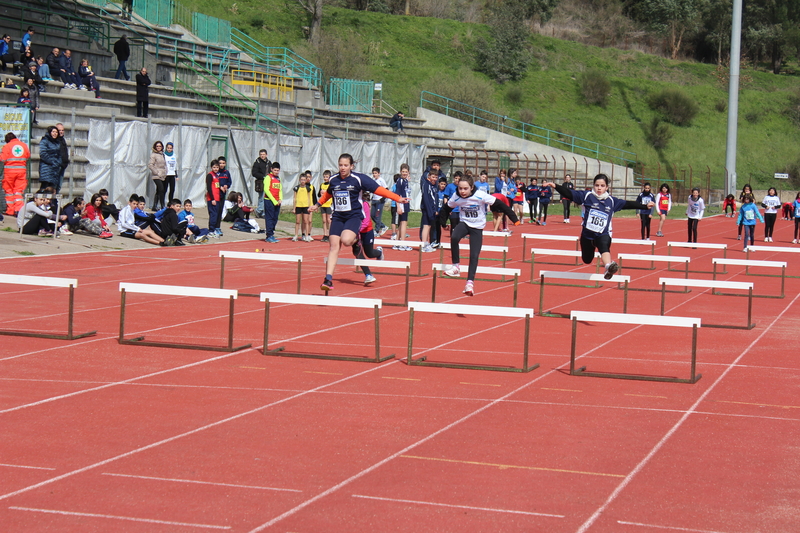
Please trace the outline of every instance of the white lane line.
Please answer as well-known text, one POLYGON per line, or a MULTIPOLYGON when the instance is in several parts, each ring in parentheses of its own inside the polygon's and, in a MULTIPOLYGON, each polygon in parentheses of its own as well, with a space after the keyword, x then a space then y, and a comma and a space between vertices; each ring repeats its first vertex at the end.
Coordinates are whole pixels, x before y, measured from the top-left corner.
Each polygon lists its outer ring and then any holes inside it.
POLYGON ((245 485, 203 481, 174 478, 167 478, 147 476, 133 475, 114 473, 102 473, 102 475, 149 480, 196 484, 218 486, 237 488, 291 492, 302 492, 301 490, 293 489, 245 485))
POLYGON ((678 527, 668 526, 663 526, 651 524, 646 524, 642 523, 621 521, 618 520, 617 523, 625 525, 633 525, 643 527, 647 527, 657 529, 662 529, 695 533, 726 533, 721 531, 713 530, 705 530, 689 528, 678 527))
POLYGON ((354 494, 351 497, 366 499, 392 502, 445 507, 481 511, 504 513, 527 515, 534 516, 558 518, 565 518, 565 516, 561 515, 513 510, 493 508, 489 508, 461 505, 411 500, 379 497, 354 494))
POLYGON ((228 530, 232 527, 226 526, 221 526, 204 524, 188 523, 141 518, 111 515, 90 513, 76 512, 57 510, 20 507, 9 507, 9 509, 23 511, 35 512, 68 516, 74 516, 111 519, 138 522, 169 525, 210 529, 215 529, 228 530))
POLYGON ((5 464, 0 464, 0 467, 20 468, 27 469, 44 470, 53 471, 57 468, 40 467, 23 465, 5 464))
POLYGON ((655 455, 692 414, 696 411, 698 407, 727 375, 742 358, 750 352, 784 315, 800 298, 800 292, 781 312, 741 353, 700 396, 694 403, 626 477, 607 499, 578 529, 576 533, 585 533, 634 478, 649 462, 655 455))

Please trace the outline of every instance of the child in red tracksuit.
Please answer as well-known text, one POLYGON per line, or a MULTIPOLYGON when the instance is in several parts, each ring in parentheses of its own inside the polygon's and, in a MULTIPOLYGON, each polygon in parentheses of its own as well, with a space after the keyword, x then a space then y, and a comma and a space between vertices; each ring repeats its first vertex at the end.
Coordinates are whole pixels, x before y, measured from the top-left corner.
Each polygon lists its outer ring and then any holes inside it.
MULTIPOLYGON (((362 191, 362 198, 363 210, 365 215, 360 228, 359 240, 354 244, 352 248, 354 256, 359 259, 374 259, 383 260, 383 252, 382 247, 373 247, 375 238, 372 221, 370 216, 371 210, 371 194, 366 191, 362 191)), ((363 266, 361 268, 365 275, 365 286, 375 282, 376 278, 372 275, 369 267, 363 266)))
POLYGON ((736 201, 734 195, 730 194, 725 198, 722 207, 723 211, 726 217, 734 217, 736 214, 736 201), (727 211, 730 206, 731 212, 729 216, 727 211))
POLYGON ((215 159, 210 162, 211 171, 206 175, 206 192, 205 196, 209 217, 208 229, 210 237, 215 236, 221 236, 220 225, 220 216, 223 206, 221 199, 220 185, 218 173, 220 168, 218 160, 215 159))

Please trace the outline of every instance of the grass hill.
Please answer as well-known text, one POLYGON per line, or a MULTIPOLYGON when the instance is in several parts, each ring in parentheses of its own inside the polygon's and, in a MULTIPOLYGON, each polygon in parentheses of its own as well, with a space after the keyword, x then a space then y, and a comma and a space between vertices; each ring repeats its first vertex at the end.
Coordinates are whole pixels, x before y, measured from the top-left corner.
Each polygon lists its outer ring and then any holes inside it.
MULTIPOLYGON (((302 28, 309 20, 299 7, 281 0, 183 0, 191 9, 230 20, 234 25, 268 46, 287 46, 326 69, 325 75, 341 75, 330 71, 340 69, 384 84, 384 98, 395 106, 413 112, 422 89, 461 100, 469 98, 490 110, 554 130, 635 152, 648 178, 655 180, 659 163, 663 180, 677 167, 679 177, 693 169, 695 183, 706 182, 700 176, 710 169, 713 186, 721 187, 725 174, 725 144, 727 121, 727 71, 708 64, 674 61, 634 51, 594 47, 539 35, 530 37, 533 59, 523 80, 498 85, 474 70, 473 51, 480 37, 488 35, 488 26, 433 18, 396 16, 326 6, 323 27, 327 39, 320 53, 312 49, 304 39, 302 28), (674 135, 665 149, 655 150, 648 141, 647 129, 657 113, 647 105, 647 95, 667 87, 679 87, 693 98, 701 110, 690 127, 670 126, 674 135), (583 104, 578 79, 589 68, 603 71, 613 86, 606 108, 583 104)), ((800 76, 790 67, 780 76, 744 65, 741 73, 740 112, 737 168, 739 185, 751 181, 757 189, 773 183, 772 174, 798 167, 799 155, 796 148, 800 129, 788 113, 800 87, 800 76)))

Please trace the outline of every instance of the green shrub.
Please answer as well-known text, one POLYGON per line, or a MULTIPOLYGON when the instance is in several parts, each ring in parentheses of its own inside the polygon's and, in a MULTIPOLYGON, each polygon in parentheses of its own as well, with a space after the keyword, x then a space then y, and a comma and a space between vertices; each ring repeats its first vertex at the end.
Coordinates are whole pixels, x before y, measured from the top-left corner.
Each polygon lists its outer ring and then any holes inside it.
POLYGON ((509 102, 514 105, 518 105, 522 102, 524 95, 522 88, 518 86, 511 86, 506 92, 506 97, 509 102))
POLYGON ((666 148, 673 135, 672 131, 668 124, 662 122, 660 118, 656 117, 652 121, 649 126, 647 133, 648 141, 654 148, 658 150, 666 148))
POLYGON ((676 88, 668 88, 652 95, 648 99, 648 104, 652 109, 661 113, 666 121, 678 126, 689 126, 699 111, 698 105, 693 101, 691 97, 681 90, 676 88))
POLYGON ((606 107, 611 90, 611 84, 603 72, 593 69, 585 72, 581 75, 580 80, 581 93, 586 103, 590 105, 597 105, 601 107, 606 107))
POLYGON ((715 108, 717 112, 723 113, 727 111, 727 101, 723 99, 719 99, 715 104, 715 108))
POLYGON ((532 109, 524 108, 519 110, 519 120, 524 123, 530 124, 534 124, 536 119, 536 114, 532 109))
POLYGON ((756 111, 750 111, 745 114, 745 118, 748 122, 752 124, 756 124, 760 121, 762 116, 760 112, 756 111))

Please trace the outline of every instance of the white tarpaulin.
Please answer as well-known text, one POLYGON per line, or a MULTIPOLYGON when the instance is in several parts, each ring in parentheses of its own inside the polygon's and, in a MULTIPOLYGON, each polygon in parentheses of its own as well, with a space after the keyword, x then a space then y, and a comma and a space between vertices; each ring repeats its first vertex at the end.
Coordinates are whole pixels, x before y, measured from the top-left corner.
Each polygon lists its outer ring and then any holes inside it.
POLYGON ((426 146, 380 142, 346 141, 321 137, 306 138, 249 131, 205 128, 174 125, 170 126, 141 122, 115 122, 113 149, 114 153, 113 164, 111 159, 112 141, 112 122, 103 120, 90 120, 86 187, 87 195, 105 187, 110 191, 110 200, 123 207, 132 193, 146 196, 148 205, 152 204, 154 188, 147 165, 154 141, 173 142, 179 163, 179 171, 175 197, 182 199, 190 198, 195 205, 205 205, 204 196, 205 180, 211 158, 220 153, 209 153, 211 143, 227 138, 227 166, 232 176, 233 190, 242 191, 247 202, 254 204, 253 180, 250 171, 260 149, 266 149, 270 160, 280 163, 285 198, 284 205, 291 206, 293 199, 292 189, 298 182, 299 172, 312 170, 313 183, 317 188, 322 179, 322 171, 328 169, 334 174, 338 172, 337 162, 340 154, 349 152, 356 161, 356 171, 370 175, 372 167, 379 167, 385 180, 391 187, 393 174, 399 173, 400 163, 408 163, 411 171, 412 208, 418 208, 420 200, 419 179, 423 171, 426 152, 426 146))

